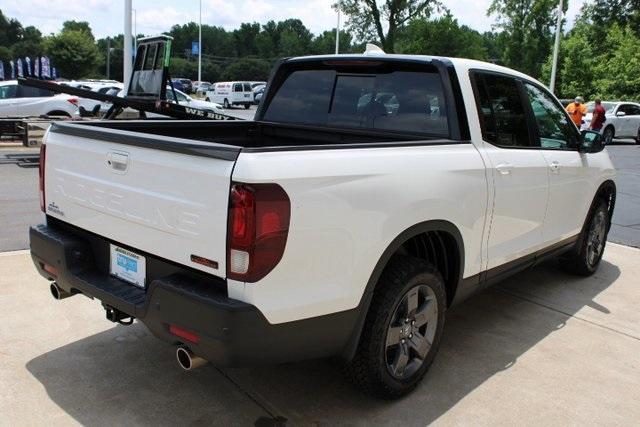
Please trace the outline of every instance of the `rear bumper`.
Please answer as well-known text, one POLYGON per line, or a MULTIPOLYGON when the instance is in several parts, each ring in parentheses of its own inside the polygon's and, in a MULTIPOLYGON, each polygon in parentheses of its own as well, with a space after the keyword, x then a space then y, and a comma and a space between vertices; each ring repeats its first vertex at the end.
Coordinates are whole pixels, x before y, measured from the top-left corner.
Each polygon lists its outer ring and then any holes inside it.
POLYGON ((35 226, 30 229, 31 254, 35 265, 41 275, 56 282, 64 291, 84 294, 139 320, 157 337, 169 343, 186 345, 196 354, 220 366, 242 366, 269 363, 278 363, 340 354, 347 344, 359 313, 356 309, 315 318, 274 325, 269 323, 255 306, 228 297, 225 280, 205 275, 144 253, 147 260, 148 285, 146 289, 137 288, 109 274, 109 241, 61 222, 50 220, 50 224, 35 226), (185 341, 169 332, 169 325, 175 325, 196 334, 199 338, 197 343, 185 341), (45 263, 57 269, 57 277, 44 270, 45 263))

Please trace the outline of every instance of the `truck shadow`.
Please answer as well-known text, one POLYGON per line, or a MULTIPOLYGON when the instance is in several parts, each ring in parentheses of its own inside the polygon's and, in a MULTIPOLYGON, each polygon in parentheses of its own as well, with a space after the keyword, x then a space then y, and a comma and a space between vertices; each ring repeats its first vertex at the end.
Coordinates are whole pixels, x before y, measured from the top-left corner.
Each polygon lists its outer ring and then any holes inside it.
POLYGON ((282 365, 239 369, 218 369, 209 365, 194 372, 184 373, 175 365, 173 349, 156 340, 140 323, 128 328, 119 326, 51 351, 27 362, 27 369, 44 387, 52 400, 81 424, 210 424, 249 425, 259 420, 258 425, 276 425, 275 416, 287 417, 289 425, 326 424, 394 424, 399 423, 425 425, 435 420, 491 377, 514 366, 521 356, 543 339, 563 327, 568 318, 587 306, 607 316, 609 309, 594 302, 597 295, 606 290, 620 275, 619 267, 603 261, 597 274, 589 278, 579 278, 563 273, 553 261, 518 275, 454 308, 448 315, 443 343, 435 362, 422 383, 411 395, 394 402, 380 401, 363 395, 344 381, 340 371, 340 364, 330 360, 309 361, 282 365))

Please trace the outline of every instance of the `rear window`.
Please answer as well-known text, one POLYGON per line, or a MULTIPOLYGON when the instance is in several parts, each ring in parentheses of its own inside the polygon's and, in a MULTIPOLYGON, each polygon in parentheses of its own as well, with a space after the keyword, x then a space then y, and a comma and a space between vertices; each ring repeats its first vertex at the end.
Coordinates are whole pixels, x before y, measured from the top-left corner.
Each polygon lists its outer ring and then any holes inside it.
POLYGON ((294 70, 279 88, 268 106, 264 116, 265 121, 281 122, 343 128, 371 129, 423 134, 447 138, 449 134, 444 93, 440 76, 435 70, 415 71, 395 71, 384 73, 344 73, 334 70, 315 70, 294 70))
POLYGON ((18 89, 18 97, 24 98, 37 97, 50 97, 54 95, 54 93, 48 90, 28 86, 24 86, 20 85, 18 89))

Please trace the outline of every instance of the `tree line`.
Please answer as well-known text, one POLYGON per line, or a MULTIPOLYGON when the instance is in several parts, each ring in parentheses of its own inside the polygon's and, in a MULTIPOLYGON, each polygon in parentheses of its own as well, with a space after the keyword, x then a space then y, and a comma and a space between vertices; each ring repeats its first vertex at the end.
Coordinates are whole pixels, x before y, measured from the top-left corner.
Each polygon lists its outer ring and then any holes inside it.
MULTIPOLYGON (((341 0, 334 6, 347 16, 346 26, 340 35, 340 53, 363 52, 365 41, 379 44, 386 52, 464 57, 488 61, 514 68, 548 83, 556 24, 558 0, 493 0, 483 19, 492 19, 496 22, 491 31, 481 33, 465 25, 461 25, 439 0, 386 0, 382 2, 367 0, 341 0)), ((640 0, 591 0, 583 6, 573 26, 562 34, 556 89, 558 97, 573 97, 579 95, 589 98, 599 96, 609 99, 640 99, 640 6, 640 0)), ((210 81, 243 79, 265 80, 277 58, 303 55, 333 53, 335 48, 335 29, 314 34, 298 19, 288 19, 280 22, 245 23, 230 31, 218 26, 202 25, 203 79, 210 81)), ((123 35, 96 39, 88 22, 66 21, 59 33, 44 36, 33 26, 24 27, 16 20, 5 17, 0 10, 0 60, 47 54, 62 76, 69 78, 104 78, 107 74, 107 51, 110 46, 108 77, 122 80, 123 35)), ((197 75, 197 56, 191 54, 191 42, 198 40, 198 25, 192 22, 182 25, 175 25, 166 33, 174 38, 171 66, 172 76, 195 79, 197 75)), ((562 28, 570 27, 565 21, 562 28)))

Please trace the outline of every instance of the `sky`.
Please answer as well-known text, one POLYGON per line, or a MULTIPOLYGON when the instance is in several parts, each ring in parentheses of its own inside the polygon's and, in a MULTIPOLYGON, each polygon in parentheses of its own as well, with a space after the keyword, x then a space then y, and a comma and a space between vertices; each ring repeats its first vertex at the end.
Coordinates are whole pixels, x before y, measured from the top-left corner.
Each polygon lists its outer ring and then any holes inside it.
MULTIPOLYGON (((65 20, 88 21, 98 38, 123 33, 124 7, 124 0, 0 0, 0 9, 6 16, 17 19, 25 26, 34 25, 44 34, 57 33, 65 20)), ((270 20, 283 20, 289 18, 299 18, 315 35, 325 30, 335 28, 337 16, 331 6, 336 0, 202 0, 202 23, 221 27, 231 31, 244 22, 258 22, 262 24, 270 20)), ((199 0, 133 0, 138 34, 153 35, 169 30, 172 25, 198 21, 199 0)), ((441 0, 459 22, 482 32, 490 30, 494 22, 493 18, 487 17, 485 12, 492 0, 441 0)), ((584 0, 569 0, 568 21, 572 23, 584 0)))

